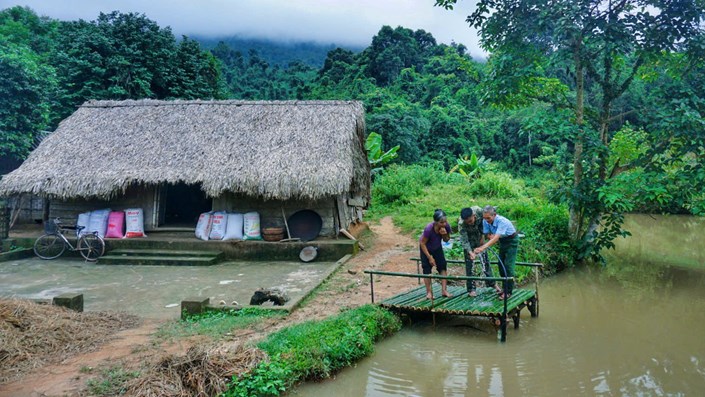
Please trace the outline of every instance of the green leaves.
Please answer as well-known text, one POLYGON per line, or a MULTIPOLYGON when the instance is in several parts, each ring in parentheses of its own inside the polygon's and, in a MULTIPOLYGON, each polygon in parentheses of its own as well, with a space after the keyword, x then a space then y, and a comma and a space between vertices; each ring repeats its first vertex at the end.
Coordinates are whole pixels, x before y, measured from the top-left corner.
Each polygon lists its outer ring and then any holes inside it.
POLYGON ((49 118, 49 104, 50 94, 55 91, 56 82, 54 69, 44 63, 39 56, 26 46, 7 43, 0 43, 0 156, 11 156, 18 159, 22 159, 28 154, 34 143, 35 138, 47 125, 49 118))
POLYGON ((456 165, 449 170, 449 173, 457 172, 469 178, 479 178, 483 172, 487 169, 491 161, 483 156, 478 157, 474 152, 470 156, 466 155, 463 157, 459 156, 456 160, 456 165))
POLYGON ((374 174, 380 171, 382 167, 381 166, 388 163, 397 157, 397 152, 401 146, 397 145, 385 152, 382 151, 382 136, 374 132, 370 132, 365 143, 365 148, 367 151, 368 159, 372 168, 371 173, 374 174))

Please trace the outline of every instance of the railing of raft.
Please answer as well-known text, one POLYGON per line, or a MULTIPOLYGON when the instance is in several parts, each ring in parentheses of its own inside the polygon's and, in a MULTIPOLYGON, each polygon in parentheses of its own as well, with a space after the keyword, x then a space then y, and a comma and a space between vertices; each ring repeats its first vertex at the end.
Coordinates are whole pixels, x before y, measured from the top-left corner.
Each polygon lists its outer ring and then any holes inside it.
MULTIPOLYGON (((503 288, 504 296, 507 296, 507 281, 514 281, 515 277, 493 277, 471 276, 446 276, 435 274, 421 274, 420 269, 421 258, 410 258, 410 260, 417 262, 417 273, 406 273, 371 270, 366 270, 363 272, 370 275, 371 299, 372 303, 375 303, 374 290, 374 275, 417 278, 419 283, 422 278, 427 279, 439 279, 452 280, 499 281, 503 282, 503 288)), ((538 316, 538 297, 539 269, 544 265, 539 263, 520 262, 516 262, 515 266, 525 266, 533 268, 534 276, 536 307, 536 316, 538 316)), ((502 342, 506 341, 506 334, 508 305, 507 303, 509 299, 503 299, 503 304, 502 315, 500 318, 500 339, 502 342)), ((465 260, 446 260, 450 264, 465 264, 465 260)), ((430 310, 433 311, 434 305, 434 300, 432 296, 430 310)), ((497 264, 499 261, 491 261, 490 264, 497 264)))

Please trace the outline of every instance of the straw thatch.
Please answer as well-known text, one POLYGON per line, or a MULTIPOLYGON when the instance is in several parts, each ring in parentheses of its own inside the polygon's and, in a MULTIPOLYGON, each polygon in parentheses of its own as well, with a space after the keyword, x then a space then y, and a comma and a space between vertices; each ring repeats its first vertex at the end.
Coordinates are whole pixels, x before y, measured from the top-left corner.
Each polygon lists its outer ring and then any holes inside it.
POLYGON ((94 350, 111 339, 111 335, 121 330, 136 327, 140 322, 139 317, 125 313, 93 312, 77 313, 59 306, 42 305, 29 301, 16 299, 0 298, 0 384, 19 377, 33 369, 48 364, 58 363, 69 357, 94 350))
POLYGON ((364 148, 364 111, 361 103, 352 101, 184 101, 128 100, 124 101, 90 101, 83 105, 39 145, 18 169, 4 177, 0 183, 0 196, 27 193, 64 199, 83 197, 109 198, 124 192, 129 186, 169 183, 201 184, 205 193, 214 198, 227 191, 271 199, 316 199, 349 193, 369 197, 369 166, 364 148))

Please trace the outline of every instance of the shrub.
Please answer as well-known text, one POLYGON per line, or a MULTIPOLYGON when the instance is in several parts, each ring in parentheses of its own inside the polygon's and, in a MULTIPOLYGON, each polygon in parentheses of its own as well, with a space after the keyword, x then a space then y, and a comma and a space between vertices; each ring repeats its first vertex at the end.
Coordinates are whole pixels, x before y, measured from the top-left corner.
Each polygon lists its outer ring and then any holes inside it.
POLYGON ((481 178, 474 180, 470 187, 470 193, 474 196, 478 197, 493 198, 501 197, 502 198, 516 198, 524 195, 524 186, 518 181, 512 178, 509 174, 502 172, 498 172, 494 173, 486 173, 481 178))
POLYGON ((392 165, 376 178, 372 188, 372 195, 373 201, 382 204, 396 203, 401 204, 408 203, 413 199, 421 195, 424 187, 446 182, 450 177, 443 171, 441 167, 435 166, 412 165, 406 166, 392 165))

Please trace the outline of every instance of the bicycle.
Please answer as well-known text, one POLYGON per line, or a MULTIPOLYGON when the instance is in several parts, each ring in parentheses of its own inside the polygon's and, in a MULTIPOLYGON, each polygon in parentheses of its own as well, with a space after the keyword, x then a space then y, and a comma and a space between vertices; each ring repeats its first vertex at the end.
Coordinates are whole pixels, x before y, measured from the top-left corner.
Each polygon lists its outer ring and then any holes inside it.
POLYGON ((71 251, 78 251, 86 261, 95 262, 98 258, 104 254, 105 246, 104 240, 95 232, 80 234, 85 226, 63 226, 59 218, 47 222, 45 229, 45 233, 36 240, 33 247, 34 253, 40 258, 46 260, 54 259, 62 255, 67 248, 71 251), (75 248, 65 235, 68 232, 76 232, 79 236, 75 248))

